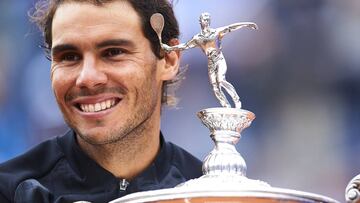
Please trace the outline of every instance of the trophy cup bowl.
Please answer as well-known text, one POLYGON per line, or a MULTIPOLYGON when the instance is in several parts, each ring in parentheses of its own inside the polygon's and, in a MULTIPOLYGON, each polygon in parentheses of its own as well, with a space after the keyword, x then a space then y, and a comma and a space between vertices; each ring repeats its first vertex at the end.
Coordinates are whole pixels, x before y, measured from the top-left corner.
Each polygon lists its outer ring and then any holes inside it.
POLYGON ((178 190, 174 189, 167 189, 143 192, 132 194, 111 202, 109 203, 246 203, 310 203, 339 203, 336 201, 327 197, 309 193, 301 192, 293 190, 281 189, 275 188, 264 190, 238 190, 235 188, 232 190, 224 190, 220 188, 216 190, 197 190, 193 191, 185 190, 178 190))

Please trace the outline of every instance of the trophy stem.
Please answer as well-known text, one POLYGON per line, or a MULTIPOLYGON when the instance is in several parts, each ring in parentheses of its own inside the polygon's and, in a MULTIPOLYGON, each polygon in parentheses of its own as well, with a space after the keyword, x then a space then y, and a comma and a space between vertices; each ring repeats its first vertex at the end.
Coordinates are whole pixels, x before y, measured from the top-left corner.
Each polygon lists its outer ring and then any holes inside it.
POLYGON ((240 134, 236 132, 228 131, 215 131, 211 136, 215 144, 214 149, 210 153, 204 160, 203 167, 203 175, 213 175, 228 174, 235 175, 246 176, 246 165, 245 161, 239 152, 235 149, 235 144, 232 138, 238 139, 240 138, 240 134))
POLYGON ((203 175, 222 175, 224 174, 240 176, 246 176, 246 164, 244 159, 236 149, 235 145, 241 137, 240 132, 250 125, 255 116, 252 112, 241 109, 229 108, 211 108, 202 110, 198 114, 198 116, 204 125, 209 128, 211 134, 210 135, 215 144, 214 148, 204 160, 203 167, 203 175))
POLYGON ((249 111, 237 108, 210 108, 199 111, 197 115, 205 126, 210 130, 210 136, 216 145, 211 152, 205 157, 203 164, 203 176, 197 179, 190 180, 177 186, 181 188, 199 188, 218 189, 218 187, 232 189, 255 189, 268 188, 271 186, 266 183, 261 181, 249 179, 246 176, 246 164, 243 158, 237 150, 235 146, 241 137, 241 131, 249 126, 256 116, 253 113, 249 111))

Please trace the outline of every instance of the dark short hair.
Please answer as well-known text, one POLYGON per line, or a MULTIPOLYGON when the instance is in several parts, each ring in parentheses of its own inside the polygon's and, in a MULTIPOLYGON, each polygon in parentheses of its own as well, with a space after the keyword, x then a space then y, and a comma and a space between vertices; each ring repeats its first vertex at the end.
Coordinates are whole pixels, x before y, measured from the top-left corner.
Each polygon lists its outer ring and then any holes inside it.
MULTIPOLYGON (((36 4, 33 11, 32 10, 29 14, 31 21, 37 24, 43 35, 44 39, 44 44, 43 46, 49 55, 52 44, 52 24, 54 15, 57 9, 62 3, 69 2, 84 2, 93 4, 97 6, 116 1, 128 1, 141 18, 142 28, 144 35, 150 42, 152 50, 159 59, 163 58, 163 56, 157 35, 150 25, 150 17, 155 13, 160 13, 164 16, 165 22, 162 37, 163 43, 168 44, 171 39, 175 39, 179 37, 179 26, 173 10, 173 2, 169 2, 168 0, 40 0, 36 4)), ((162 98, 162 104, 176 105, 176 99, 173 93, 169 93, 169 87, 177 86, 177 84, 180 80, 182 74, 179 70, 178 77, 173 80, 165 81, 163 85, 162 98)))

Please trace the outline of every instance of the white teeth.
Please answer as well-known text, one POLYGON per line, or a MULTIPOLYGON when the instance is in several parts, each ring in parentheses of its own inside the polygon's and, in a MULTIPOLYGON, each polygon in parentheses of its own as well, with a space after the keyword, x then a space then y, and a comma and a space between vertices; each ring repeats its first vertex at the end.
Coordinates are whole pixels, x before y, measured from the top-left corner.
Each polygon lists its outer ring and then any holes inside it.
POLYGON ((108 100, 93 104, 80 104, 80 109, 84 112, 97 112, 108 109, 114 106, 115 104, 115 99, 110 99, 108 100))
POLYGON ((110 108, 112 106, 112 102, 109 100, 107 100, 106 103, 106 108, 110 108))
POLYGON ((94 112, 95 108, 95 106, 90 104, 89 105, 89 112, 94 112))
POLYGON ((104 102, 101 102, 101 109, 106 109, 107 108, 105 100, 104 102))
POLYGON ((96 103, 95 106, 95 110, 96 112, 101 110, 101 104, 100 103, 96 103))

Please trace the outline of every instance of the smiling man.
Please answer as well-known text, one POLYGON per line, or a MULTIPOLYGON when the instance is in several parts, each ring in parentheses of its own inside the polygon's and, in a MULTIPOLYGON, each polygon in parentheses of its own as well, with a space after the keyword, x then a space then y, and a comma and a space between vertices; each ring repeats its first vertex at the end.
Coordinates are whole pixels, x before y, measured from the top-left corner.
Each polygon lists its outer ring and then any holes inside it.
POLYGON ((201 175, 201 162, 179 147, 165 141, 160 131, 160 118, 161 106, 168 101, 167 85, 176 80, 179 74, 179 52, 163 53, 155 32, 151 29, 149 21, 152 14, 159 12, 163 14, 166 22, 163 35, 164 42, 173 45, 178 44, 178 26, 170 3, 165 0, 49 0, 39 3, 32 17, 43 31, 45 43, 51 54, 51 77, 53 91, 64 118, 71 130, 64 135, 44 142, 28 152, 14 159, 0 165, 0 202, 71 202, 83 200, 93 202, 106 202, 133 192, 173 187, 180 183, 201 175))

